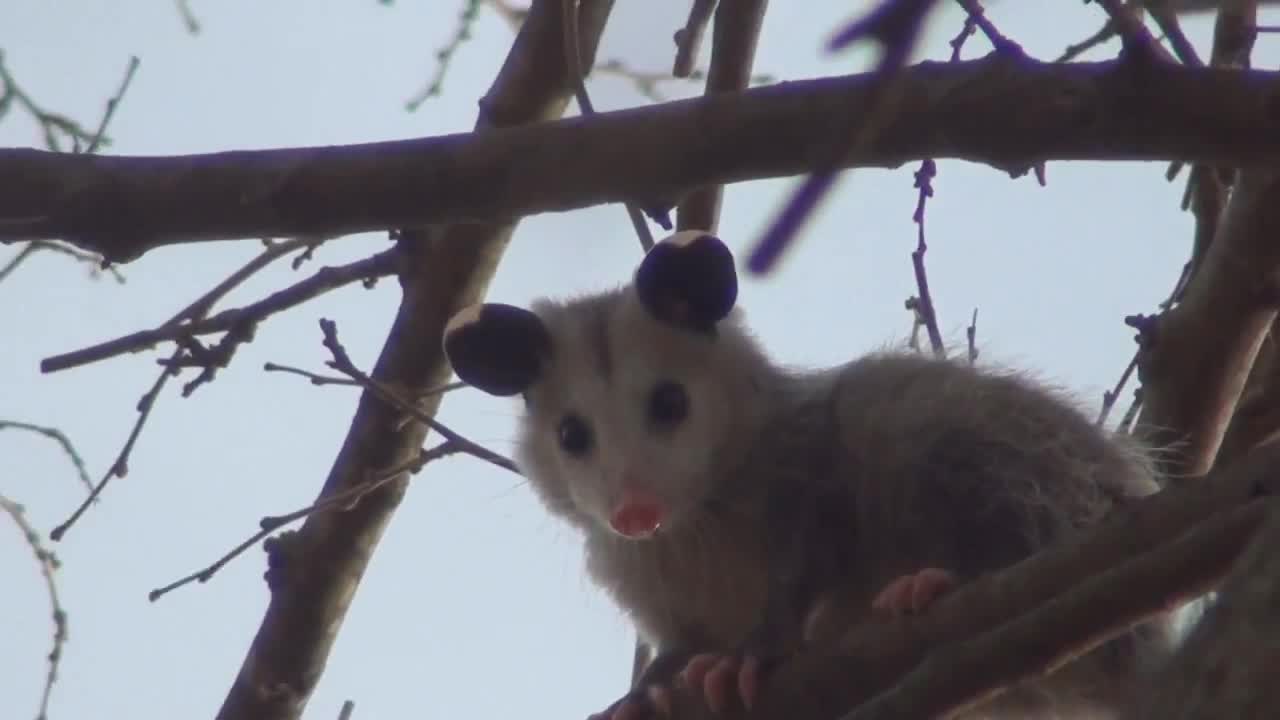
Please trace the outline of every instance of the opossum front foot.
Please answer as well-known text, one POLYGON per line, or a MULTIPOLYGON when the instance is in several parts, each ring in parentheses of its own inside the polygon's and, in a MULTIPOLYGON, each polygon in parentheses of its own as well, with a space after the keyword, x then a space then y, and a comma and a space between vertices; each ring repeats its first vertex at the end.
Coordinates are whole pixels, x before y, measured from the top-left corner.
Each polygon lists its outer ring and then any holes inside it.
POLYGON ((648 684, 635 689, 615 702, 603 711, 589 716, 588 720, 649 720, 656 717, 670 717, 671 713, 670 691, 666 686, 659 684, 648 684))
POLYGON ((716 714, 724 712, 733 702, 734 694, 745 709, 751 709, 757 696, 763 676, 775 666, 777 660, 744 650, 733 653, 704 653, 692 657, 680 675, 681 681, 688 687, 696 691, 700 689, 709 708, 716 714))
POLYGON ((940 597, 958 584, 958 579, 949 571, 938 568, 925 568, 914 573, 901 576, 889 582, 872 601, 873 609, 889 612, 895 615, 917 614, 923 611, 940 597))

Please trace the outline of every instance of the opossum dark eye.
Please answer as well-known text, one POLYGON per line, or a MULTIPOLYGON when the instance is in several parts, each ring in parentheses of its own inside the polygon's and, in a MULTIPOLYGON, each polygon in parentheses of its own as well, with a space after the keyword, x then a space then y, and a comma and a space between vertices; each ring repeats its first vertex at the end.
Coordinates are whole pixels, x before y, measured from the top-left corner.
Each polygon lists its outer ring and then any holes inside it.
POLYGON ((653 424, 661 426, 671 426, 677 424, 687 417, 689 410, 689 399, 685 388, 680 384, 669 381, 663 381, 656 384, 650 395, 648 410, 649 419, 653 424))
POLYGON ((562 418, 558 426, 557 431, 559 442, 562 449, 571 456, 579 457, 587 453, 592 445, 592 433, 586 421, 576 414, 568 414, 562 418))

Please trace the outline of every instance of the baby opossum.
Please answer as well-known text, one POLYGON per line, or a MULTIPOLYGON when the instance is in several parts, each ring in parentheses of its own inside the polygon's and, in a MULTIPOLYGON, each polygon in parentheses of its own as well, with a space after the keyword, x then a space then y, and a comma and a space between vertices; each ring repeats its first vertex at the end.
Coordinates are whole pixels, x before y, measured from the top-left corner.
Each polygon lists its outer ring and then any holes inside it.
MULTIPOLYGON (((734 259, 722 241, 707 233, 684 230, 651 249, 626 287, 565 302, 538 301, 532 311, 492 302, 460 311, 445 330, 444 349, 460 379, 494 396, 522 395, 526 405, 516 459, 547 508, 583 532, 588 572, 630 614, 640 634, 659 650, 631 692, 603 712, 615 720, 633 720, 666 710, 668 684, 679 678, 701 686, 713 710, 751 701, 769 666, 801 643, 806 615, 822 595, 840 588, 865 595, 865 614, 918 612, 955 584, 1009 566, 1097 521, 1117 502, 1159 489, 1144 454, 1105 434, 1068 403, 1020 376, 912 354, 883 352, 825 371, 797 372, 773 364, 741 324, 734 259)), ((1086 711, 1094 718, 1119 706, 1145 658, 1159 656, 1174 639, 1163 618, 1139 627, 1047 679, 1006 694, 978 711, 982 716, 1067 717, 1086 711), (1084 664, 1095 672, 1067 672, 1084 664)))

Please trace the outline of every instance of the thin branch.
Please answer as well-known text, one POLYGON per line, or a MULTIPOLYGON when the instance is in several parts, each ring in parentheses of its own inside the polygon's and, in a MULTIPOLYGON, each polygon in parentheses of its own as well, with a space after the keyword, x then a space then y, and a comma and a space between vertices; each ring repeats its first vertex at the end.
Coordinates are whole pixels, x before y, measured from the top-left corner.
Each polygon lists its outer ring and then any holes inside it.
MULTIPOLYGON (((116 457, 97 483, 92 488, 88 496, 66 520, 51 531, 50 536, 55 542, 60 541, 65 534, 98 498, 112 478, 126 476, 128 472, 128 461, 137 440, 151 413, 160 394, 171 375, 175 375, 177 371, 166 368, 161 371, 149 390, 143 395, 136 407, 138 415, 123 446, 116 457)), ((179 350, 172 355, 176 359, 181 351, 179 350)))
POLYGON ((1103 403, 1095 423, 1099 427, 1104 426, 1107 419, 1118 399, 1120 394, 1137 367, 1140 353, 1136 352, 1116 382, 1112 389, 1103 392, 1103 403))
POLYGON ((1118 26, 1114 20, 1108 19, 1101 28, 1092 35, 1077 43, 1069 44, 1055 61, 1057 63, 1067 63, 1075 59, 1084 53, 1109 41, 1118 36, 1118 26))
MULTIPOLYGON (((579 47, 578 0, 561 0, 565 59, 568 75, 573 85, 575 98, 583 116, 592 116, 596 112, 585 85, 585 79, 579 47)), ((632 202, 625 202, 624 206, 643 251, 647 253, 654 245, 654 238, 641 211, 632 202)))
MULTIPOLYGON (((715 14, 711 60, 704 91, 704 97, 730 92, 740 92, 749 86, 761 29, 768 4, 767 0, 734 0, 720 4, 715 14)), ((718 227, 723 199, 723 185, 712 184, 693 190, 680 201, 677 211, 677 227, 682 230, 691 229, 715 233, 718 227)), ((696 3, 690 14, 697 11, 696 3)))
POLYGON ((1024 51, 1020 45, 1001 33, 985 15, 984 8, 979 0, 955 0, 966 12, 966 20, 964 26, 967 30, 951 42, 953 49, 952 61, 958 61, 960 46, 963 42, 963 38, 971 33, 971 28, 975 26, 981 30, 996 52, 1005 53, 1015 56, 1024 56, 1024 51))
POLYGON ((307 379, 314 386, 337 385, 360 387, 360 383, 352 379, 344 377, 336 377, 320 375, 304 369, 268 362, 263 365, 263 370, 269 372, 280 372, 297 375, 307 379))
POLYGON ((105 271, 119 284, 125 284, 126 279, 120 271, 112 266, 106 266, 102 257, 95 253, 86 252, 75 247, 59 242, 47 240, 33 240, 26 243, 21 250, 12 257, 0 270, 0 283, 22 264, 39 251, 47 251, 66 256, 89 266, 89 274, 91 278, 96 278, 105 271))
POLYGON ((1142 2, 1125 3, 1124 0, 1091 0, 1105 10, 1128 51, 1141 53, 1144 57, 1159 62, 1176 63, 1174 56, 1148 31, 1141 18, 1142 2))
POLYGON ((1199 67, 1204 65, 1194 47, 1181 28, 1177 15, 1171 8, 1157 2, 1147 4, 1146 8, 1164 35, 1169 41, 1175 55, 1183 64, 1194 67, 1199 67))
POLYGON ((102 145, 106 138, 105 134, 108 126, 115 114, 119 105, 130 85, 140 65, 140 59, 136 56, 131 56, 123 78, 115 94, 108 99, 105 110, 97 128, 93 134, 83 152, 90 154, 95 153, 102 145))
POLYGON ((41 574, 44 579, 54 626, 52 648, 48 655, 49 666, 36 720, 45 720, 48 716, 48 707, 57 678, 63 649, 68 636, 68 615, 60 600, 55 574, 60 564, 55 554, 43 545, 39 534, 26 518, 23 507, 18 503, 0 494, 0 509, 7 513, 23 534, 25 540, 32 550, 40 567, 41 574))
POLYGON ((748 268, 757 275, 767 272, 780 257, 805 222, 836 182, 839 167, 836 159, 858 151, 874 142, 882 127, 897 110, 903 89, 900 77, 915 46, 925 17, 934 7, 936 0, 884 0, 877 9, 840 30, 828 44, 830 50, 840 50, 865 38, 875 39, 880 49, 880 55, 870 77, 867 98, 856 106, 850 106, 827 118, 833 125, 824 135, 826 146, 822 155, 816 158, 815 167, 757 242, 748 260, 748 268))
POLYGON ((366 258, 343 265, 323 267, 307 278, 242 307, 228 309, 198 321, 170 322, 153 329, 140 331, 79 350, 46 358, 41 363, 41 372, 55 372, 154 347, 158 343, 229 331, 238 327, 255 326, 273 315, 297 306, 325 293, 353 283, 394 274, 398 267, 398 249, 392 248, 366 258))
POLYGON ((448 42, 435 53, 436 64, 434 74, 423 89, 405 103, 406 112, 414 112, 429 99, 440 95, 443 89, 444 81, 454 56, 463 43, 471 38, 474 25, 479 15, 479 8, 484 0, 464 0, 454 33, 448 42))
POLYGON ((323 343, 334 359, 325 364, 353 379, 383 402, 420 422, 452 443, 455 449, 450 452, 463 452, 517 474, 521 474, 515 463, 509 459, 462 436, 384 386, 357 367, 351 360, 345 349, 338 340, 336 324, 331 320, 321 318, 319 322, 324 338, 323 343))
POLYGON ((265 250, 166 321, 161 327, 174 327, 186 321, 194 321, 207 315, 220 300, 245 281, 277 259, 303 247, 312 248, 305 240, 291 239, 282 242, 268 243, 265 250))
POLYGON ((351 509, 370 493, 406 473, 415 474, 432 461, 463 451, 462 447, 449 439, 430 449, 423 449, 412 459, 372 475, 365 481, 324 497, 309 505, 283 515, 263 517, 260 521, 260 529, 209 565, 166 585, 149 592, 148 599, 153 603, 174 590, 195 582, 205 583, 230 562, 273 533, 294 522, 320 512, 351 509))
MULTIPOLYGON (((98 482, 92 486, 89 495, 69 518, 51 532, 49 537, 58 542, 97 499, 112 478, 125 476, 128 471, 128 460, 161 392, 171 376, 176 376, 178 369, 177 365, 185 349, 178 347, 168 360, 169 366, 163 367, 150 389, 143 395, 136 407, 138 416, 121 450, 98 482)), ((243 266, 194 303, 185 308, 161 327, 177 326, 182 320, 199 321, 223 295, 274 260, 298 247, 293 241, 269 245, 264 251, 243 266)), ((188 392, 195 387, 189 384, 188 392)))
POLYGON ((699 53, 701 42, 717 4, 716 0, 694 0, 684 27, 676 31, 673 37, 677 50, 671 74, 679 78, 689 77, 693 70, 699 53))
MULTIPOLYGON (((264 364, 264 371, 273 372, 280 372, 297 375, 308 379, 312 385, 320 386, 329 385, 338 385, 362 387, 359 381, 345 377, 324 376, 299 368, 268 362, 264 364)), ((465 382, 455 381, 436 387, 427 389, 416 396, 420 400, 424 398, 443 394, 469 387, 465 382)))
POLYGON ((973 311, 970 324, 966 327, 967 349, 967 357, 970 365, 975 364, 979 356, 979 352, 976 341, 978 310, 975 306, 973 311))
POLYGON ((931 160, 926 159, 914 175, 914 184, 918 191, 918 199, 916 208, 913 214, 913 220, 918 226, 917 246, 911 254, 918 295, 914 305, 927 332, 933 354, 938 358, 946 358, 946 351, 937 320, 935 307, 929 287, 925 265, 925 254, 927 250, 925 235, 925 208, 927 198, 933 195, 932 179, 936 174, 936 164, 931 160))
POLYGON ((8 429, 22 430, 42 435, 57 442, 74 466, 81 481, 88 491, 92 491, 93 484, 89 476, 85 462, 66 434, 57 428, 15 421, 0 420, 0 430, 8 429))
POLYGON ((195 15, 190 6, 190 0, 175 0, 175 4, 180 17, 187 32, 192 35, 199 34, 201 27, 198 19, 195 15))

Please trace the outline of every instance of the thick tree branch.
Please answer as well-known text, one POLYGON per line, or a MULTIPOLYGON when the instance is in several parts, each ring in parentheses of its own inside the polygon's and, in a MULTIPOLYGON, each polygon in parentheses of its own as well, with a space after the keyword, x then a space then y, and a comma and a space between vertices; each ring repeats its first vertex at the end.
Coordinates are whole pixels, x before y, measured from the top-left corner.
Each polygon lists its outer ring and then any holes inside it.
MULTIPOLYGON (((816 627, 812 636, 820 641, 782 664, 760 693, 756 706, 742 717, 757 719, 827 720, 841 716, 886 691, 911 672, 934 673, 997 637, 1029 637, 1028 626, 1050 627, 1055 617, 1073 623, 1072 633, 1053 633, 1048 645, 1027 647, 1028 659, 1049 667, 1072 651, 1091 646, 1123 628, 1116 623, 1168 608, 1206 589, 1232 565, 1235 551, 1247 542, 1260 517, 1257 496, 1274 494, 1280 486, 1280 445, 1271 445, 1199 482, 1176 486, 1121 508, 1082 539, 1045 550, 1021 563, 968 584, 940 599, 927 613, 906 620, 869 622, 841 632, 837 627, 816 627), (1081 610, 1105 591, 1113 598, 1125 597, 1116 617, 1081 610), (942 659, 926 660, 940 650, 942 659)), ((952 698, 968 697, 971 690, 988 688, 1021 672, 1017 669, 989 667, 990 676, 960 678, 958 684, 940 683, 940 691, 964 690, 952 698)), ((674 720, 715 719, 697 696, 680 689, 673 694, 674 720)), ((826 614, 838 620, 839 612, 826 614)))
MULTIPOLYGON (((437 222, 509 220, 527 214, 575 209, 639 197, 674 202, 695 187, 806 173, 829 142, 831 117, 847 117, 872 88, 866 74, 790 83, 498 131, 369 144, 169 157, 84 156, 22 149, 0 151, 0 241, 60 237, 121 263, 161 245, 232 238, 348 233, 437 222)), ((875 139, 836 159, 839 166, 895 166, 927 157, 966 159, 1018 173, 1043 160, 1181 160, 1231 166, 1256 166, 1280 163, 1280 73, 1110 62, 1054 65, 995 55, 957 63, 923 63, 902 71, 899 103, 875 139)))
POLYGON ((1270 498, 1265 521, 1221 588, 1219 597, 1160 678, 1151 684, 1142 709, 1131 717, 1147 720, 1177 720, 1199 718, 1256 718, 1272 716, 1280 705, 1280 690, 1275 673, 1280 657, 1280 626, 1275 621, 1275 610, 1280 604, 1280 539, 1280 500, 1270 498))
MULTIPOLYGON (((303 526, 286 540, 273 542, 270 604, 238 675, 217 717, 221 720, 297 719, 323 672, 328 655, 367 564, 406 489, 407 475, 401 475, 344 510, 308 516, 303 526)), ((488 223, 406 229, 400 243, 410 256, 401 279, 405 293, 392 328, 371 377, 402 397, 420 398, 419 408, 430 415, 438 406, 440 394, 423 395, 445 383, 451 373, 439 342, 446 322, 458 309, 481 299, 514 227, 490 218, 488 223)), ((566 72, 559 0, 535 0, 497 79, 480 103, 479 135, 498 134, 494 126, 547 122, 562 115, 572 95, 572 83, 566 72)), ((404 413, 364 391, 346 439, 316 501, 348 491, 378 471, 415 459, 428 433, 423 422, 404 422, 404 413)), ((612 5, 608 0, 582 0, 579 18, 583 67, 592 65, 601 32, 612 5)), ((422 158, 391 158, 390 163, 405 169, 416 166, 422 158)), ((386 192, 403 194, 404 188, 384 187, 370 197, 386 192)), ((500 184, 479 191, 502 195, 500 184)))
MULTIPOLYGON (((768 4, 767 0, 736 0, 720 4, 715 14, 712 53, 704 91, 705 95, 742 91, 749 86, 760 31, 768 4)), ((723 187, 717 184, 700 188, 690 193, 680 202, 677 212, 677 228, 706 230, 714 233, 717 229, 723 196, 723 187)))
POLYGON ((1275 281, 1280 270, 1280 246, 1275 241, 1280 234, 1280 172, 1248 169, 1240 172, 1214 237, 1194 277, 1188 283, 1180 303, 1145 328, 1139 370, 1143 385, 1143 409, 1138 421, 1137 430, 1153 442, 1172 447, 1165 472, 1174 476, 1203 474, 1212 465, 1264 337, 1278 314, 1280 290, 1275 281))

